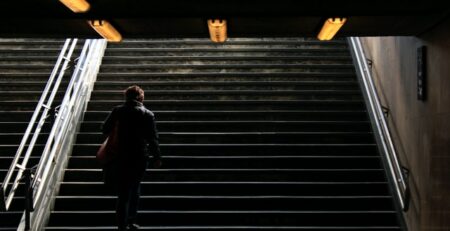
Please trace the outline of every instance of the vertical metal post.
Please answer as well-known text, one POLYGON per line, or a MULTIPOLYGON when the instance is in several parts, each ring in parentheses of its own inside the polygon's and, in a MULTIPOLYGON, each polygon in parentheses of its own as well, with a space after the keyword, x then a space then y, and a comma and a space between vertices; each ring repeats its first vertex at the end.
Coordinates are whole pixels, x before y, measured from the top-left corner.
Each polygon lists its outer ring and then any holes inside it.
POLYGON ((32 209, 32 199, 31 180, 31 170, 28 168, 24 170, 25 180, 25 190, 24 188, 25 196, 25 230, 28 231, 30 230, 30 223, 31 217, 30 217, 32 209))

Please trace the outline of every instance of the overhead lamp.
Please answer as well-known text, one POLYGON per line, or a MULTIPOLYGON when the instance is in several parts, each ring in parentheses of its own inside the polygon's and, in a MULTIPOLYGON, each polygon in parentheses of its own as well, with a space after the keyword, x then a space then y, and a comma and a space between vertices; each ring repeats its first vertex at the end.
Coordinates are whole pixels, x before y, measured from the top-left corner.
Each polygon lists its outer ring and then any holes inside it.
POLYGON ((346 22, 346 18, 328 18, 323 25, 323 26, 317 37, 320 40, 331 40, 339 30, 344 24, 346 22))
POLYGON ((123 39, 121 35, 108 21, 104 20, 92 20, 90 21, 89 22, 90 26, 95 30, 104 38, 109 42, 119 42, 123 39))
POLYGON ((90 4, 85 0, 58 0, 74 12, 77 13, 82 13, 88 11, 90 8, 90 4))
POLYGON ((208 22, 208 26, 210 37, 210 39, 214 42, 218 43, 222 43, 226 41, 227 39, 227 31, 226 20, 220 19, 209 19, 208 22))

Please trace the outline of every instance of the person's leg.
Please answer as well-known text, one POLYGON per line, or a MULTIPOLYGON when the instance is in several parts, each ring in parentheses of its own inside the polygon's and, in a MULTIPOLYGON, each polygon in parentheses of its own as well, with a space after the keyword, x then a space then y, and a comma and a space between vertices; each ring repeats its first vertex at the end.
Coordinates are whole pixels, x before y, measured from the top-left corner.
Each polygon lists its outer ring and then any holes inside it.
POLYGON ((126 230, 127 223, 129 214, 128 215, 130 200, 130 188, 125 185, 121 185, 118 189, 118 195, 116 209, 116 214, 118 229, 121 230, 126 230))
POLYGON ((128 209, 128 218, 127 223, 130 224, 136 224, 136 221, 139 202, 140 196, 140 182, 135 182, 132 186, 130 192, 130 199, 128 209))
POLYGON ((128 210, 128 221, 127 219, 128 225, 130 230, 136 230, 140 227, 136 224, 137 220, 138 207, 139 203, 140 195, 141 182, 146 169, 147 164, 146 161, 142 161, 136 166, 135 170, 136 170, 132 176, 133 181, 131 182, 130 193, 130 198, 128 210))

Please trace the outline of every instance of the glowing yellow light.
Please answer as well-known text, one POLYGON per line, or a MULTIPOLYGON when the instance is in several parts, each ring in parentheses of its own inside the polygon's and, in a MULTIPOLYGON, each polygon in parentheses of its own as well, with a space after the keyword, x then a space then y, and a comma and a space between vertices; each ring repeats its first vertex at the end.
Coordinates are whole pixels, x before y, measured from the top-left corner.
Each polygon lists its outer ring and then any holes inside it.
POLYGON ((346 22, 346 18, 330 18, 326 20, 320 32, 317 37, 318 37, 319 40, 331 40, 339 30, 344 24, 346 22))
POLYGON ((89 24, 104 38, 109 42, 119 42, 122 40, 122 36, 121 35, 108 21, 104 20, 92 20, 94 21, 89 21, 89 24))
POLYGON ((76 13, 80 13, 88 11, 90 9, 90 5, 87 1, 83 0, 60 0, 63 4, 74 12, 76 13))
POLYGON ((218 43, 222 43, 226 41, 227 37, 227 33, 226 20, 214 19, 215 20, 209 19, 208 22, 208 26, 210 35, 210 39, 214 42, 218 43))

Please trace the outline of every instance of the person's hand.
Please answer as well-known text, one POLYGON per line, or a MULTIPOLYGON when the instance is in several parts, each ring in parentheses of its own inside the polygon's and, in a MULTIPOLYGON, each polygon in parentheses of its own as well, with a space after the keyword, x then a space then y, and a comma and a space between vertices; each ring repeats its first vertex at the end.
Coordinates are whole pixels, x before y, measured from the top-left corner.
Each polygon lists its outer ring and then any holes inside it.
POLYGON ((161 159, 158 159, 153 162, 153 167, 156 168, 160 168, 162 166, 162 162, 161 159))

